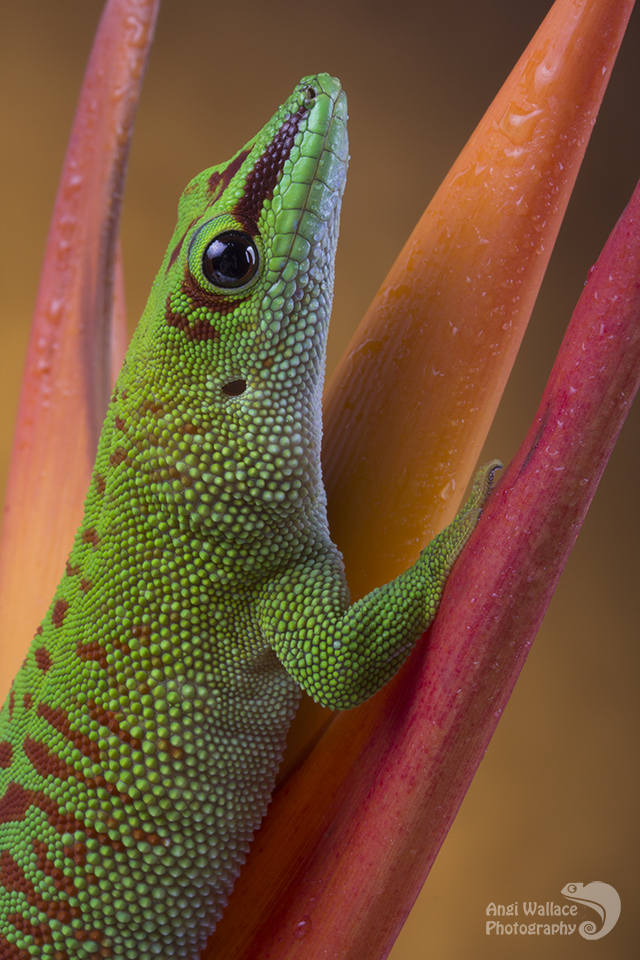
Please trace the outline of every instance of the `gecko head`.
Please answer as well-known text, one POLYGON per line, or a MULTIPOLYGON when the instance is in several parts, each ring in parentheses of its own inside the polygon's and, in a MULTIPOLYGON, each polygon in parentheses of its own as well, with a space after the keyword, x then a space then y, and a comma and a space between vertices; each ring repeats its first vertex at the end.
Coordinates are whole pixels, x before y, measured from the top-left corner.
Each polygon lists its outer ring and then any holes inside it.
POLYGON ((147 327, 155 343, 179 363, 190 384, 202 383, 209 403, 217 396, 223 406, 226 399, 277 393, 285 398, 292 393, 316 395, 321 388, 327 330, 332 300, 334 265, 340 207, 347 169, 346 99, 337 80, 325 74, 304 78, 270 121, 229 163, 204 171, 188 185, 180 201, 178 222, 147 311, 147 327))
POLYGON ((292 549, 301 550, 308 517, 324 503, 320 467, 320 396, 332 292, 339 214, 347 167, 346 100, 338 82, 326 74, 304 78, 262 131, 226 164, 204 171, 188 185, 180 201, 178 223, 127 359, 132 374, 125 404, 135 408, 140 434, 147 438, 138 459, 139 476, 148 475, 156 493, 192 533, 230 540, 220 575, 230 575, 226 565, 238 564, 243 576, 255 553, 245 550, 237 560, 237 544, 253 538, 279 544, 278 563, 286 552, 282 538, 284 513, 289 519, 285 536, 292 549))

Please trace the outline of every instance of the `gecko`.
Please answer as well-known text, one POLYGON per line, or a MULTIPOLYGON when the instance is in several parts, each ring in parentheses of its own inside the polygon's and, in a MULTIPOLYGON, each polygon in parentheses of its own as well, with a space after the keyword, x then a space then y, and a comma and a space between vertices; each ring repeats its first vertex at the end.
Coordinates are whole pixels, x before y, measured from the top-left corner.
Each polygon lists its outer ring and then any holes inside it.
POLYGON ((351 605, 340 553, 329 537, 320 461, 322 387, 340 208, 348 160, 346 98, 337 79, 321 74, 304 78, 263 129, 227 163, 206 170, 189 183, 180 199, 175 229, 114 390, 103 427, 83 518, 59 586, 0 713, 0 959, 197 958, 221 914, 271 796, 288 729, 303 689, 321 704, 339 710, 354 707, 374 694, 395 674, 435 615, 448 572, 477 522, 498 462, 481 469, 467 505, 405 573, 351 605))

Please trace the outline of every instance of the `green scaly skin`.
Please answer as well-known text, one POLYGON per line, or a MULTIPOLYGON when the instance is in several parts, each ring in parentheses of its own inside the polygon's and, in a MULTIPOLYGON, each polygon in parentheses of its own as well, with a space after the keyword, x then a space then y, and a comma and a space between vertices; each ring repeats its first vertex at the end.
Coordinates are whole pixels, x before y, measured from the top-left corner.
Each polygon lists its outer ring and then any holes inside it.
POLYGON ((118 381, 105 422, 83 520, 60 585, 0 715, 0 959, 197 958, 224 905, 268 802, 300 687, 332 709, 350 708, 370 697, 394 674, 434 615, 448 571, 476 522, 496 465, 483 469, 466 508, 401 577, 350 606, 340 555, 329 539, 320 469, 320 399, 340 205, 347 168, 346 101, 337 81, 326 75, 305 78, 262 131, 230 162, 198 175, 184 190, 175 231, 118 381), (232 229, 240 264, 206 276, 206 252, 215 238, 232 229), (258 267, 251 276, 250 251, 258 267))

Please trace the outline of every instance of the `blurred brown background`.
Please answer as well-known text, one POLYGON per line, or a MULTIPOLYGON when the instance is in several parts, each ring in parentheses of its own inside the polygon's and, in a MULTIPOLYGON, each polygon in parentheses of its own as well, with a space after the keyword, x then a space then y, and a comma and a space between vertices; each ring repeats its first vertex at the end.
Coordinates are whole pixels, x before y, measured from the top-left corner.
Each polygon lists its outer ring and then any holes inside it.
MULTIPOLYGON (((393 960, 522 957, 631 959, 638 949, 638 656, 640 511, 638 507, 640 408, 630 417, 514 695, 438 861, 391 956, 393 960), (484 931, 486 904, 527 900, 565 902, 559 891, 567 882, 612 883, 622 898, 622 915, 612 934, 592 944, 579 937, 488 938, 484 931)), ((343 215, 329 362, 335 362, 407 235, 488 104, 549 8, 549 0, 448 0, 444 3, 395 0, 394 4, 359 0, 325 0, 320 4, 165 0, 141 103, 131 160, 123 223, 127 291, 131 322, 138 317, 172 230, 177 199, 186 182, 201 169, 228 158, 260 128, 302 75, 323 69, 340 77, 349 95, 352 158, 343 215)), ((4 0, 0 7, 2 251, 0 257, 0 467, 4 484, 20 373, 48 221, 72 115, 101 4, 98 0, 4 0)), ((633 17, 531 325, 487 447, 487 455, 510 459, 532 418, 560 339, 588 271, 640 175, 640 16, 633 17)))

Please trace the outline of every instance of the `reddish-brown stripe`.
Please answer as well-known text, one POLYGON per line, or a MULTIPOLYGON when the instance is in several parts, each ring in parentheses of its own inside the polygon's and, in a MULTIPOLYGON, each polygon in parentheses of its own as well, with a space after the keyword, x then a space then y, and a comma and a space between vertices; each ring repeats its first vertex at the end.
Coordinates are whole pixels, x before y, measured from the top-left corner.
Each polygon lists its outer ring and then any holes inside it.
POLYGON ((230 161, 222 171, 215 171, 209 178, 208 184, 209 200, 209 206, 217 201, 249 155, 251 150, 247 149, 240 152, 237 157, 230 161))
POLYGON ((170 256, 166 271, 166 274, 176 261, 178 257, 187 234, 193 225, 198 219, 198 217, 194 217, 185 230, 180 239, 174 248, 170 256))
POLYGON ((284 166, 290 154, 300 122, 308 111, 303 105, 299 110, 284 121, 271 142, 256 162, 246 179, 243 197, 237 203, 233 211, 234 217, 240 221, 247 232, 253 236, 257 231, 257 223, 265 200, 271 198, 284 166))
POLYGON ((13 753, 12 745, 6 741, 0 741, 0 768, 4 769, 8 769, 11 764, 13 753))
POLYGON ((99 495, 103 495, 105 491, 106 487, 106 482, 104 477, 100 474, 96 473, 94 478, 95 480, 96 489, 99 495))
POLYGON ((33 698, 31 694, 27 692, 23 697, 23 706, 26 711, 30 710, 34 703, 33 698))
POLYGON ((9 696, 9 720, 12 720, 13 716, 14 709, 15 703, 15 693, 12 687, 9 696))
POLYGON ((44 646, 36 649, 34 655, 38 668, 44 673, 48 672, 52 665, 52 662, 49 654, 44 646))

